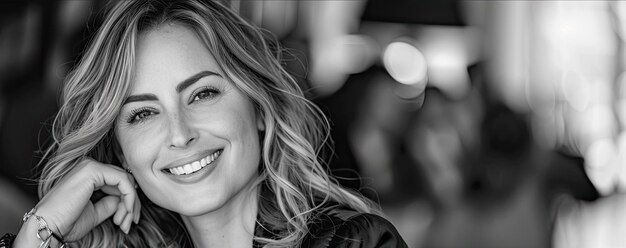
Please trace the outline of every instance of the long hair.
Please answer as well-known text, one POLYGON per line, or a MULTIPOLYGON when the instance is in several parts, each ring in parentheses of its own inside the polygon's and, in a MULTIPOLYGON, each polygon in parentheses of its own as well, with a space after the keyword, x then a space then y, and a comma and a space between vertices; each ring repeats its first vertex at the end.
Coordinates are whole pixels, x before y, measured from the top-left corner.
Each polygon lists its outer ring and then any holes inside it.
MULTIPOLYGON (((226 77, 251 100, 263 119, 266 129, 261 135, 262 145, 259 177, 255 182, 264 191, 259 201, 258 225, 272 232, 272 237, 255 237, 256 241, 271 247, 296 247, 308 232, 307 225, 317 210, 322 211, 327 202, 335 202, 361 212, 380 212, 374 204, 359 194, 343 188, 327 174, 322 154, 329 144, 329 123, 319 109, 305 97, 295 80, 287 73, 281 64, 283 51, 272 37, 217 2, 207 1, 191 1, 142 0, 115 2, 82 58, 66 80, 62 96, 62 105, 53 123, 53 143, 46 151, 44 158, 48 158, 43 170, 39 188, 41 198, 85 157, 89 156, 100 162, 120 165, 114 151, 120 147, 113 135, 113 124, 130 89, 138 35, 161 25, 174 22, 185 25, 195 32, 222 68, 226 77)), ((141 220, 128 235, 123 234, 109 219, 78 241, 81 247, 178 247, 189 241, 179 216, 152 203, 139 191, 142 207, 141 220)))

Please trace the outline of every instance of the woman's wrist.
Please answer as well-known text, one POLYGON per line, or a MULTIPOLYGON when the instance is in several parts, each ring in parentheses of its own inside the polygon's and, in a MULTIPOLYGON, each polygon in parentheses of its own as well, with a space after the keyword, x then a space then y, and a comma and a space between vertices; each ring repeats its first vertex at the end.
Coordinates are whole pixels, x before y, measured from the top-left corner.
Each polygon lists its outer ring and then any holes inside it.
POLYGON ((49 247, 53 248, 62 247, 66 247, 62 237, 52 231, 54 227, 45 220, 42 216, 36 215, 36 208, 34 208, 24 215, 23 224, 17 236, 14 241, 13 246, 18 248, 23 247, 49 247))
POLYGON ((25 214, 23 218, 23 222, 25 222, 32 218, 35 219, 38 224, 38 230, 37 234, 40 239, 44 240, 49 238, 53 241, 57 241, 57 243, 64 244, 65 242, 63 238, 63 234, 60 230, 59 226, 55 224, 59 223, 44 211, 46 210, 41 210, 36 207, 25 214))
POLYGON ((23 223, 13 243, 13 248, 24 248, 39 247, 41 244, 41 240, 38 239, 36 235, 38 227, 36 221, 28 221, 23 223))

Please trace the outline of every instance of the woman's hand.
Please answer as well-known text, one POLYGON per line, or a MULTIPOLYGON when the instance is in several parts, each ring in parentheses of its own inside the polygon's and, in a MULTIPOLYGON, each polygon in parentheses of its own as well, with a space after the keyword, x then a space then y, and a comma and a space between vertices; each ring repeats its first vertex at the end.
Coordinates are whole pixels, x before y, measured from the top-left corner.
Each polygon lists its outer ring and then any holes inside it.
POLYGON ((87 157, 50 190, 38 204, 36 215, 42 216, 47 222, 53 232, 58 232, 68 242, 78 240, 112 215, 114 223, 120 227, 123 232, 128 233, 132 222, 138 223, 140 215, 140 202, 136 191, 133 177, 118 166, 104 164, 87 157), (90 199, 97 189, 105 192, 105 196, 94 203, 90 199))

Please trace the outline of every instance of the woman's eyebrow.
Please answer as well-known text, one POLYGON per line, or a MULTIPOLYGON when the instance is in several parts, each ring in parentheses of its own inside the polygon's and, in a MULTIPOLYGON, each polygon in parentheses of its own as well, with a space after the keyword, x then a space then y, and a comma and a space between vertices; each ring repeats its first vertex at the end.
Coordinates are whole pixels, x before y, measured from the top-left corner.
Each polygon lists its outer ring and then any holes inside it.
MULTIPOLYGON (((221 75, 215 72, 209 71, 202 71, 184 80, 176 86, 177 93, 179 93, 196 82, 200 79, 204 77, 211 76, 216 75, 214 76, 222 77, 221 75)), ((153 94, 143 94, 139 95, 132 95, 126 98, 123 104, 140 101, 158 101, 158 97, 153 94)))
POLYGON ((203 77, 215 75, 215 76, 222 77, 221 75, 215 72, 209 71, 202 71, 186 79, 180 83, 176 86, 176 92, 179 93, 181 92, 188 87, 196 82, 203 77))
POLYGON ((157 97, 153 94, 142 94, 140 95, 132 95, 126 98, 126 99, 124 102, 124 104, 140 101, 158 101, 158 97, 157 97))

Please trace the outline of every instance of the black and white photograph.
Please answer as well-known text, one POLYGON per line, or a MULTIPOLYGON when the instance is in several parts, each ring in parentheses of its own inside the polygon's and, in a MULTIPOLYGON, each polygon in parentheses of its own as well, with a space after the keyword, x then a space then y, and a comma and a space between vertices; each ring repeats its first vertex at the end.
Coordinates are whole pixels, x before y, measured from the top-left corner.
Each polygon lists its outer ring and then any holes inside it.
POLYGON ((626 1, 602 0, 99 0, 9 0, 0 2, 0 248, 68 248, 72 247, 183 248, 273 248, 626 248, 626 7, 626 1))

